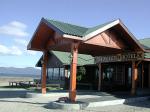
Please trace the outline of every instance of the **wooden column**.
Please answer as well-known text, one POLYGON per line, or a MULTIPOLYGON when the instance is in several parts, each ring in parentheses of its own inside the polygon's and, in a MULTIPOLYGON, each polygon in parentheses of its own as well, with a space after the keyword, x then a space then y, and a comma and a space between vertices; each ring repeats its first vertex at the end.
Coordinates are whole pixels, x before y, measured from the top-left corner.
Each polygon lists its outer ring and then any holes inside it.
POLYGON ((138 74, 137 67, 135 63, 135 61, 133 61, 132 64, 132 83, 131 94, 134 95, 136 94, 136 85, 138 74))
POLYGON ((73 43, 71 46, 72 61, 71 62, 71 68, 70 83, 69 98, 71 102, 75 102, 76 100, 76 78, 77 68, 77 64, 78 50, 78 43, 73 43))
POLYGON ((99 67, 99 71, 98 84, 98 91, 101 91, 102 87, 102 78, 101 67, 101 63, 97 66, 99 67))
POLYGON ((41 87, 42 94, 46 94, 46 80, 47 68, 48 54, 48 52, 46 51, 43 52, 43 57, 42 70, 42 87, 41 85, 42 89, 41 87))

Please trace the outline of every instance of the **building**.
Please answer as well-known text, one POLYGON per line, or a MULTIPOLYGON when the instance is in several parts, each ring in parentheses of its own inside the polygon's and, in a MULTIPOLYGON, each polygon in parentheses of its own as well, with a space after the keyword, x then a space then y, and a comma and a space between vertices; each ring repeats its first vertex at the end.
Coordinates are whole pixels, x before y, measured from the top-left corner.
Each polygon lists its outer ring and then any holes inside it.
MULTIPOLYGON (((112 62, 111 64, 107 62, 105 62, 101 64, 102 68, 102 90, 105 91, 111 91, 130 90, 131 88, 131 63, 123 62, 124 63, 118 62, 119 63, 112 62)), ((68 89, 69 84, 68 82, 70 75, 70 67, 71 57, 71 53, 58 51, 50 51, 49 56, 49 58, 47 66, 47 82, 53 84, 60 84, 60 86, 66 89, 68 89)), ((85 67, 86 71, 86 75, 85 75, 83 80, 79 81, 77 81, 77 88, 82 86, 83 87, 78 89, 88 89, 97 90, 98 88, 98 68, 94 60, 95 59, 92 55, 80 54, 78 56, 78 68, 82 66, 85 67)), ((147 62, 144 61, 139 64, 138 71, 138 88, 148 88, 150 87, 149 82, 147 79, 149 72, 150 72, 148 68, 147 62), (143 70, 143 74, 142 72, 143 70)), ((150 45, 150 38, 146 38, 146 39, 139 40, 140 44, 144 47, 149 47, 150 45)), ((42 67, 41 60, 42 62, 42 56, 36 65, 36 67, 42 67)), ((145 53, 144 57, 145 59, 146 60, 150 58, 150 53, 145 53)))
MULTIPOLYGON (((66 89, 70 88, 69 87, 70 68, 71 58, 71 53, 67 52, 54 51, 50 51, 48 55, 49 57, 49 59, 47 65, 47 83, 52 84, 60 84, 60 86, 66 89)), ((90 55, 83 54, 79 54, 78 57, 78 63, 77 68, 79 69, 81 67, 85 67, 86 71, 86 73, 84 77, 83 77, 81 81, 78 81, 77 86, 80 87, 78 86, 82 87, 82 89, 96 89, 98 88, 94 86, 97 86, 96 82, 98 74, 98 69, 97 65, 94 64, 94 57, 90 55)), ((37 61, 36 67, 42 67, 41 61, 42 63, 42 56, 38 62, 37 61)))
MULTIPOLYGON (((100 91, 103 90, 116 90, 120 89, 127 90, 131 90, 131 94, 136 94, 136 88, 146 88, 150 87, 150 62, 149 64, 150 58, 150 50, 149 39, 145 40, 140 40, 140 43, 121 21, 122 20, 117 20, 113 21, 100 25, 90 28, 83 27, 62 22, 53 20, 46 19, 42 18, 42 19, 30 42, 29 41, 28 48, 30 50, 35 50, 43 52, 43 56, 37 65, 41 62, 42 68, 42 93, 46 93, 46 74, 52 71, 50 68, 60 68, 58 73, 61 79, 64 73, 67 77, 68 72, 66 72, 70 67, 70 80, 69 97, 71 101, 75 101, 76 95, 76 78, 77 70, 80 66, 84 66, 88 70, 89 70, 85 76, 90 76, 89 80, 87 85, 91 85, 88 83, 92 83, 92 87, 100 91), (92 77, 95 77, 94 82, 92 82, 92 77)), ((53 69, 54 73, 56 69, 53 69)))

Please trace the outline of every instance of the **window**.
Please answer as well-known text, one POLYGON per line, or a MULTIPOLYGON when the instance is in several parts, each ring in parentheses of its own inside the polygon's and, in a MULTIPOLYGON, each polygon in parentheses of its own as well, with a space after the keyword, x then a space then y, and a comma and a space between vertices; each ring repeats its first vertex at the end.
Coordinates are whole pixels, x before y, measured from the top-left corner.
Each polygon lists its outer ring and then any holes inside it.
POLYGON ((60 68, 60 78, 62 81, 65 77, 64 76, 64 68, 60 68))
POLYGON ((54 68, 54 73, 53 78, 54 80, 58 80, 59 78, 59 68, 54 68))
POLYGON ((48 68, 48 78, 51 79, 53 78, 53 68, 48 68))
POLYGON ((64 68, 48 68, 48 79, 51 80, 59 80, 59 79, 63 80, 65 78, 64 73, 64 68))

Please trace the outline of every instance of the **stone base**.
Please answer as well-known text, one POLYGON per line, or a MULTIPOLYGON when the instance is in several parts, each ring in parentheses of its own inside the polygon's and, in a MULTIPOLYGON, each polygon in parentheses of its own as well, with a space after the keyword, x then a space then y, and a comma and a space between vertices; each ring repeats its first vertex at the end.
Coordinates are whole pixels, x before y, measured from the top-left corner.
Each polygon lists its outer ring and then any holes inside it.
POLYGON ((71 103, 66 102, 68 103, 64 102, 60 102, 54 101, 55 102, 51 102, 51 105, 50 103, 48 107, 50 108, 57 109, 70 110, 80 110, 85 109, 88 105, 88 104, 84 102, 80 102, 78 101, 74 103, 69 102, 71 103))

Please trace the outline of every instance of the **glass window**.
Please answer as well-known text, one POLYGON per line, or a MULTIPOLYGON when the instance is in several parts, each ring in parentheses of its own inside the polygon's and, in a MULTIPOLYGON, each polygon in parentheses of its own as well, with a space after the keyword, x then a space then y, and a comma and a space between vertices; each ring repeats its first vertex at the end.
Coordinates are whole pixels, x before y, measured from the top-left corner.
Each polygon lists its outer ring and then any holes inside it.
POLYGON ((70 73, 71 75, 70 70, 70 69, 68 69, 68 78, 70 78, 70 73))
POLYGON ((48 78, 51 79, 53 78, 53 68, 48 68, 48 78))
POLYGON ((132 76, 132 69, 130 68, 128 68, 128 84, 131 84, 132 76))
POLYGON ((63 80, 64 78, 64 68, 60 68, 60 79, 63 80))
POLYGON ((54 73, 53 78, 54 80, 58 80, 59 78, 59 68, 54 68, 54 73))

